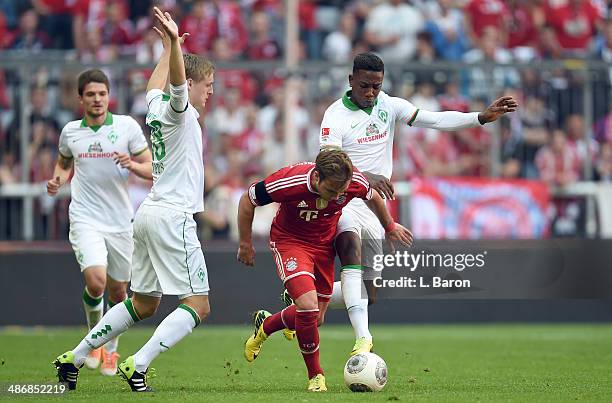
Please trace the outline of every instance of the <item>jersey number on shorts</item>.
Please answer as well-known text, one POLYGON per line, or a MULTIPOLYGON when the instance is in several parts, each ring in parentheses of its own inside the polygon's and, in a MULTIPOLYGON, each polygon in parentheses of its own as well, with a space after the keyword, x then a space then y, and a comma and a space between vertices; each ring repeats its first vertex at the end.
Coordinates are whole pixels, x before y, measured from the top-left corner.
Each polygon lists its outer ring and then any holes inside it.
POLYGON ((149 125, 151 128, 151 138, 152 148, 155 160, 159 161, 163 159, 166 153, 165 149, 165 145, 162 138, 161 129, 162 123, 156 120, 154 120, 149 123, 149 125))

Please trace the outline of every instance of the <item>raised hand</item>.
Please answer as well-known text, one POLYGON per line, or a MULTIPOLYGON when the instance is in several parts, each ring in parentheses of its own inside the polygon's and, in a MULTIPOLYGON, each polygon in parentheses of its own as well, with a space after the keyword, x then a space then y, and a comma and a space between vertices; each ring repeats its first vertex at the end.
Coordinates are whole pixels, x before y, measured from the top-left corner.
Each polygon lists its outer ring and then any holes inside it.
MULTIPOLYGON (((169 36, 165 34, 165 32, 154 26, 153 29, 158 35, 161 39, 164 50, 169 50, 171 46, 171 40, 169 36)), ((190 34, 186 32, 181 35, 179 39, 179 43, 182 45, 190 34)))
POLYGON ((511 96, 504 96, 496 100, 483 111, 479 115, 479 120, 482 124, 495 121, 500 117, 506 113, 513 112, 517 110, 518 106, 518 102, 511 96))
MULTIPOLYGON (((179 38, 179 30, 177 25, 175 21, 171 17, 171 15, 167 12, 162 12, 158 7, 154 7, 154 14, 156 18, 160 24, 164 32, 169 38, 171 40, 179 38)), ((156 29, 159 35, 160 30, 156 29)))

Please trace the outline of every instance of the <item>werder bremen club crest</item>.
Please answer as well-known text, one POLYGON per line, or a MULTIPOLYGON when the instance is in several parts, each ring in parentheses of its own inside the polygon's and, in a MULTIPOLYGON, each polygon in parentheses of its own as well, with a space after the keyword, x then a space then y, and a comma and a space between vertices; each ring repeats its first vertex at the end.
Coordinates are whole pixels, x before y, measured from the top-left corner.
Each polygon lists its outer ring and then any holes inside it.
POLYGON ((376 124, 375 123, 371 123, 366 129, 366 134, 367 136, 371 136, 379 134, 379 130, 376 124))

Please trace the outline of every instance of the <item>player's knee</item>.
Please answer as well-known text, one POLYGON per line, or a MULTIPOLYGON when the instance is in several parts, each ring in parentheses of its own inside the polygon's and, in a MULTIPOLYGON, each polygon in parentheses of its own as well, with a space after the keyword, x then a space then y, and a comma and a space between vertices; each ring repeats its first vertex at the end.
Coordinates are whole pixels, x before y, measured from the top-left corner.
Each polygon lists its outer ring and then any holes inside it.
POLYGON ((208 305, 206 306, 198 307, 198 309, 196 311, 199 317, 201 322, 203 322, 207 319, 210 314, 210 306, 208 305))
POLYGON ((342 265, 353 264, 360 264, 361 260, 361 245, 359 237, 354 233, 349 231, 341 233, 336 240, 336 247, 337 253, 342 265))
POLYGON ((126 284, 122 284, 120 285, 114 285, 110 287, 109 288, 109 300, 115 303, 118 303, 125 300, 127 297, 127 288, 126 284))
POLYGON ((133 306, 137 314, 140 319, 144 319, 154 315, 158 307, 160 302, 160 298, 140 300, 137 297, 132 299, 133 306))
POLYGON ((318 309, 318 302, 316 294, 312 295, 314 296, 305 295, 299 298, 295 301, 294 300, 297 310, 300 311, 312 311, 318 309))
POLYGON ((106 285, 104 280, 95 279, 91 279, 91 280, 87 282, 86 286, 88 294, 93 297, 98 297, 103 295, 105 290, 106 285))

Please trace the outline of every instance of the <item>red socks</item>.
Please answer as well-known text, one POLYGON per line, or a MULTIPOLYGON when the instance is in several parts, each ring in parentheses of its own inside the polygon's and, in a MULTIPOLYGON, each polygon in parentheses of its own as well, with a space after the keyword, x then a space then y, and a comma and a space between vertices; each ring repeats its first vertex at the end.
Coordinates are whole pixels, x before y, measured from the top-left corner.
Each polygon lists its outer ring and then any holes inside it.
POLYGON ((295 330, 295 325, 296 309, 295 305, 291 305, 281 311, 274 314, 266 319, 263 324, 263 329, 266 335, 268 336, 277 331, 287 328, 291 330, 295 330))
POLYGON ((319 361, 319 336, 317 324, 319 310, 307 311, 297 311, 295 305, 291 305, 283 310, 274 314, 266 319, 263 324, 263 330, 268 336, 275 332, 286 328, 296 331, 299 347, 302 353, 304 361, 308 370, 308 378, 310 379, 318 374, 324 374, 319 361))
POLYGON ((323 374, 323 370, 320 366, 319 357, 319 336, 317 322, 319 311, 318 309, 314 311, 296 311, 295 318, 295 328, 297 335, 299 347, 301 351, 308 370, 308 378, 310 379, 319 374, 323 374))

